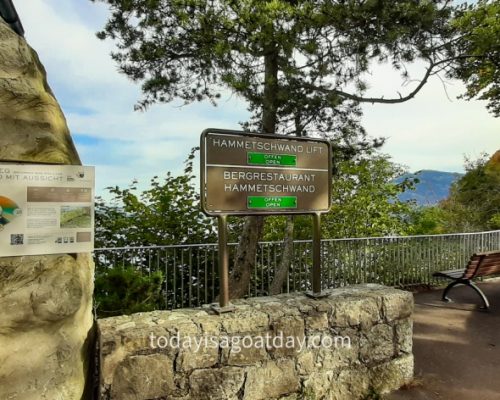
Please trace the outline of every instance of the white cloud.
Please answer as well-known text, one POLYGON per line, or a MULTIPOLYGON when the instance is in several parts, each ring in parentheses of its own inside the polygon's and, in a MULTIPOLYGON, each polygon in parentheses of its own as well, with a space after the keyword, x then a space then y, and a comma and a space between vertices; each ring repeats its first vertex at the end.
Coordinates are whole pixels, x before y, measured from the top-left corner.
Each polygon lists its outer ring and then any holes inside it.
MULTIPOLYGON (((464 92, 463 83, 456 81, 443 81, 433 76, 416 97, 408 102, 395 105, 365 104, 363 121, 371 135, 387 137, 387 143, 383 150, 392 155, 395 161, 409 166, 411 170, 434 169, 453 171, 462 171, 463 155, 477 156, 482 152, 492 153, 500 148, 500 120, 493 117, 486 111, 485 102, 460 100, 456 97, 464 92)), ((401 78, 386 66, 378 66, 374 70, 372 78, 373 85, 370 89, 369 95, 385 94, 385 98, 396 97, 399 90, 403 95, 411 91, 411 87, 401 87, 401 78)), ((423 66, 419 65, 412 68, 412 78, 422 76, 423 66)), ((413 87, 418 83, 412 82, 413 87)))

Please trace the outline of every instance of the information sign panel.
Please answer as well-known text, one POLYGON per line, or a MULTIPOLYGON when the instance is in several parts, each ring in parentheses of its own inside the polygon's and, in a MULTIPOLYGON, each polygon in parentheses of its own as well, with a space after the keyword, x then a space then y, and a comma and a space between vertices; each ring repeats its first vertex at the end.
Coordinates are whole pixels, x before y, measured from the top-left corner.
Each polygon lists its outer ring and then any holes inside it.
POLYGON ((89 252, 93 250, 94 236, 94 167, 62 165, 18 164, 0 164, 0 256, 13 256, 89 252))
POLYGON ((324 140, 273 135, 266 135, 218 130, 205 130, 201 137, 201 178, 202 208, 208 215, 233 214, 253 215, 257 214, 301 214, 326 212, 330 209, 331 186, 331 155, 330 144, 324 140))

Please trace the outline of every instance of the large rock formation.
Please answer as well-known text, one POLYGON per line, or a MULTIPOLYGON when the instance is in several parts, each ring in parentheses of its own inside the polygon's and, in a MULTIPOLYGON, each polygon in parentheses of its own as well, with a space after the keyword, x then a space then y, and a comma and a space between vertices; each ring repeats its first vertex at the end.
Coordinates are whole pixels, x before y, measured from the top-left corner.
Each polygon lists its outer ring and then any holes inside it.
POLYGON ((35 51, 29 47, 25 40, 12 31, 6 23, 0 17, 0 160, 8 160, 73 164, 80 164, 79 158, 70 136, 65 118, 47 82, 45 71, 35 51))
MULTIPOLYGON (((93 323, 92 314, 93 264, 89 254, 67 255, 0 257, 0 399, 31 400, 79 400, 83 396, 88 358, 88 342, 93 323)), ((63 114, 47 83, 45 71, 33 49, 28 46, 25 40, 13 32, 0 18, 0 162, 11 161, 25 161, 70 164, 81 164, 74 146, 63 114)))

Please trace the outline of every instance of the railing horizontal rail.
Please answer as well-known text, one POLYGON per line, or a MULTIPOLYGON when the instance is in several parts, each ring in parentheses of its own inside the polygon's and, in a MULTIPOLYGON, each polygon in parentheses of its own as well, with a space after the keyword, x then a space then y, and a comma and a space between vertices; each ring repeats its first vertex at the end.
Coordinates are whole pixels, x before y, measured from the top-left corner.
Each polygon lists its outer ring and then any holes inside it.
MULTIPOLYGON (((500 249, 500 230, 487 232, 405 236, 331 239, 323 239, 321 243, 323 287, 337 287, 351 284, 372 282, 398 287, 414 285, 431 285, 437 282, 432 276, 434 271, 463 268, 474 252, 500 249)), ((161 271, 164 281, 165 308, 193 307, 213 301, 218 292, 218 249, 216 243, 190 244, 122 247, 116 248, 96 248, 94 254, 97 274, 103 274, 115 268, 131 267, 145 274, 161 271)), ((277 271, 282 267, 283 241, 259 242, 250 284, 247 292, 248 296, 270 295, 270 288, 277 271)), ((310 275, 312 264, 312 249, 311 240, 298 240, 293 242, 293 256, 287 268, 287 277, 281 288, 285 292, 310 290, 310 275)), ((238 244, 229 243, 230 260, 238 244)))

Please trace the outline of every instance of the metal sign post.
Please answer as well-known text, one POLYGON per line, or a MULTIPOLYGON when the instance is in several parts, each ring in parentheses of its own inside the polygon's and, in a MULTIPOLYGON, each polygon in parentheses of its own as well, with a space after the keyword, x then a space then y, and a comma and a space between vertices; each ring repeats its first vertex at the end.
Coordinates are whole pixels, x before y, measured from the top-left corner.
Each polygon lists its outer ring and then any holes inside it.
POLYGON ((321 222, 321 216, 318 212, 313 215, 313 238, 312 242, 313 252, 312 282, 312 291, 306 292, 306 295, 313 298, 319 298, 326 297, 328 294, 322 293, 321 276, 321 222))
POLYGON ((228 242, 227 215, 223 214, 218 216, 218 250, 220 291, 219 292, 219 303, 218 307, 215 303, 212 307, 218 314, 233 311, 234 307, 230 305, 229 300, 229 258, 227 242, 228 242))
POLYGON ((212 307, 219 313, 233 310, 229 301, 229 285, 227 237, 227 216, 312 214, 314 223, 313 242, 312 292, 308 293, 313 298, 321 297, 321 241, 320 214, 330 211, 331 201, 331 144, 326 140, 290 137, 279 135, 269 135, 214 129, 207 129, 202 133, 200 141, 201 157, 201 180, 200 184, 202 209, 208 216, 218 216, 219 240, 219 263, 220 285, 219 305, 212 307))

